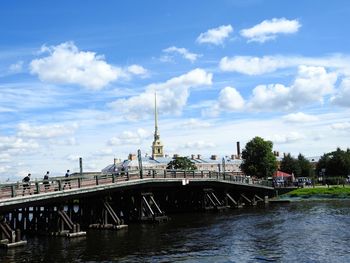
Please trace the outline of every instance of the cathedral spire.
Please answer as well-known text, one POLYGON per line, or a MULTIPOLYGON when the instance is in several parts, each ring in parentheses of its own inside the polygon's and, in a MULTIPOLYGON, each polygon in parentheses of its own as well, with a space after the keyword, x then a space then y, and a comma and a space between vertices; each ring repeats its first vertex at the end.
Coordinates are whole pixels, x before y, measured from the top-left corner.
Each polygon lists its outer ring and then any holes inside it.
POLYGON ((158 157, 162 157, 164 156, 163 151, 163 145, 160 140, 160 137, 158 129, 158 119, 157 104, 157 100, 156 91, 155 93, 155 105, 154 109, 155 109, 154 113, 155 123, 154 140, 152 144, 152 158, 154 159, 158 157))
POLYGON ((154 112, 155 116, 155 125, 154 140, 159 140, 158 124, 158 119, 157 104, 157 95, 155 91, 155 108, 154 106, 155 110, 154 112))

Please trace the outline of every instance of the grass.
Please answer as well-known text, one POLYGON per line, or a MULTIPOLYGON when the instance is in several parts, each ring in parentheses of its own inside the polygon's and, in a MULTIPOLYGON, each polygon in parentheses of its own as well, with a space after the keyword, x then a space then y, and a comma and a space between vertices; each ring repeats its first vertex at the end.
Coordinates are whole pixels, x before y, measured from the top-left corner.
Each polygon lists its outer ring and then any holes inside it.
POLYGON ((311 197, 317 197, 338 198, 350 198, 350 187, 348 186, 342 187, 344 186, 333 186, 329 187, 318 187, 312 188, 314 187, 303 188, 299 188, 292 191, 284 195, 294 197, 308 198, 311 197))

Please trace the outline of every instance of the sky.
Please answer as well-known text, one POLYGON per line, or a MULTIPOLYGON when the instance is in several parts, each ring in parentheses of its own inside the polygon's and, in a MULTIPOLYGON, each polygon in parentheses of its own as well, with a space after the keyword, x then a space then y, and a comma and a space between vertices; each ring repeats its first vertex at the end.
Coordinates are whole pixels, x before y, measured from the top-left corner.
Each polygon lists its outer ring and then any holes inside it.
POLYGON ((349 1, 241 0, 193 1, 101 1, 22 1, 14 0, 0 2, 0 182, 18 180, 30 172, 34 178, 42 178, 47 170, 54 176, 64 175, 67 168, 74 172, 79 170, 79 157, 83 158, 83 171, 99 171, 113 162, 114 158, 123 160, 140 149, 143 155, 150 155, 154 129, 154 94, 157 93, 160 137, 166 154, 221 156, 236 154, 236 142, 241 141, 241 148, 256 135, 273 142, 274 150, 295 155, 301 153, 307 157, 318 156, 340 147, 344 149, 350 147, 350 7, 349 1))

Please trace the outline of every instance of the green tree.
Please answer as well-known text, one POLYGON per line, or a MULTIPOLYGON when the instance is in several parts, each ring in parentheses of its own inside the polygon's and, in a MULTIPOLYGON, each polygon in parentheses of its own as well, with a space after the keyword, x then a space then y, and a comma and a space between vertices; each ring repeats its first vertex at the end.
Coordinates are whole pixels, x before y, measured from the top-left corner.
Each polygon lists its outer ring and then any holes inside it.
POLYGON ((260 137, 255 137, 250 141, 246 144, 245 148, 242 152, 242 157, 243 161, 240 167, 245 174, 252 176, 256 176, 260 178, 271 176, 273 175, 277 168, 277 163, 276 158, 272 152, 273 144, 271 141, 266 141, 260 137))
POLYGON ((167 169, 185 170, 195 170, 197 169, 195 165, 191 160, 186 157, 174 157, 176 158, 167 164, 167 169))
POLYGON ((293 173, 295 176, 299 176, 301 173, 300 167, 297 159, 293 158, 289 153, 283 157, 281 161, 280 168, 281 171, 284 172, 291 174, 293 173))
POLYGON ((297 176, 308 177, 312 177, 313 175, 312 167, 310 161, 305 158, 300 152, 297 158, 297 161, 300 173, 301 174, 297 176))
POLYGON ((337 148, 336 151, 326 153, 322 156, 317 164, 316 169, 316 173, 319 174, 324 168, 326 173, 326 177, 345 177, 350 174, 350 149, 345 150, 347 151, 342 150, 339 148, 337 148))

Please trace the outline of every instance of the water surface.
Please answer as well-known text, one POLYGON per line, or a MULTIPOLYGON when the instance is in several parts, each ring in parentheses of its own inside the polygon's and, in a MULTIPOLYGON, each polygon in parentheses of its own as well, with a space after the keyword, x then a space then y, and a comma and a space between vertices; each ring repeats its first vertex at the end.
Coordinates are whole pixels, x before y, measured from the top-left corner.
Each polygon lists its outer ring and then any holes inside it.
POLYGON ((0 262, 350 262, 350 200, 312 201, 308 200, 270 206, 265 208, 246 208, 216 213, 203 213, 172 215, 171 221, 157 225, 147 225, 132 224, 127 231, 95 230, 89 230, 86 238, 70 239, 56 237, 28 237, 28 246, 8 250, 0 249, 0 262))

